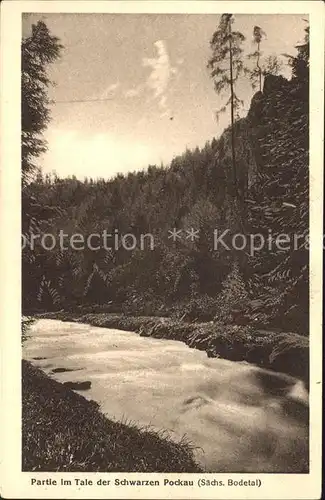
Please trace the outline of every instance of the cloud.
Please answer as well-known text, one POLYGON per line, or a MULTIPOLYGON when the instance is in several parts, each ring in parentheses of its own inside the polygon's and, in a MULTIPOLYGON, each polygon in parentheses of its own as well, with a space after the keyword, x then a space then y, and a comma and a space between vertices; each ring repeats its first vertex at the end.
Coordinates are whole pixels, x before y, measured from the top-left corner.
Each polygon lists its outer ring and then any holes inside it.
POLYGON ((171 112, 168 106, 167 105, 167 99, 166 95, 162 95, 160 98, 160 100, 158 102, 159 108, 160 106, 161 112, 160 117, 162 118, 166 116, 171 114, 171 112))
POLYGON ((116 90, 120 87, 120 83, 119 82, 115 82, 117 83, 110 84, 102 93, 99 98, 102 99, 103 99, 115 96, 116 90))
POLYGON ((141 84, 133 88, 129 89, 124 92, 124 96, 127 98, 131 98, 139 96, 143 91, 144 90, 144 86, 141 84))
POLYGON ((167 99, 166 95, 162 95, 159 101, 159 104, 161 108, 166 109, 167 105, 167 99))
POLYGON ((167 49, 166 42, 162 40, 157 40, 154 44, 157 54, 156 58, 143 58, 142 62, 142 66, 152 68, 146 82, 146 86, 153 91, 153 98, 158 99, 158 105, 162 111, 167 112, 167 97, 166 93, 171 79, 177 72, 176 68, 172 67, 167 49))

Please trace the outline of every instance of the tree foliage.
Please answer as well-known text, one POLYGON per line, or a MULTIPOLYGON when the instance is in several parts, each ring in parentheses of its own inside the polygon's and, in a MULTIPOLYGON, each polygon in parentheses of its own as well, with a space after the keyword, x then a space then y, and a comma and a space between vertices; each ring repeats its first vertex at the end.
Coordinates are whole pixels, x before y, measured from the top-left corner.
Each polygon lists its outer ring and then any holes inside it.
POLYGON ((276 76, 281 74, 281 72, 283 69, 283 65, 282 61, 275 55, 273 54, 266 57, 262 65, 262 72, 264 76, 271 74, 276 76))
POLYGON ((261 64, 261 58, 262 54, 261 47, 261 42, 266 36, 265 32, 258 26, 254 26, 253 33, 253 42, 256 47, 256 50, 248 55, 247 57, 254 60, 255 64, 249 75, 249 76, 253 89, 258 88, 261 93, 262 89, 262 78, 263 70, 261 64))
POLYGON ((217 112, 217 117, 220 112, 224 112, 229 105, 234 113, 238 114, 242 101, 238 96, 235 90, 235 85, 239 78, 244 72, 244 67, 242 55, 243 53, 242 44, 245 39, 244 35, 240 32, 232 29, 234 18, 233 14, 222 14, 220 20, 217 30, 213 34, 210 44, 212 51, 212 55, 208 63, 214 83, 214 87, 218 95, 230 89, 230 95, 224 106, 217 112))
POLYGON ((242 55, 243 51, 242 44, 245 39, 244 35, 240 32, 232 29, 234 18, 233 14, 222 14, 219 23, 217 30, 213 34, 210 44, 212 51, 212 56, 208 62, 208 66, 211 70, 211 76, 214 81, 214 87, 217 93, 220 94, 229 89, 230 93, 228 100, 216 113, 217 118, 222 113, 226 111, 227 107, 230 107, 231 123, 231 140, 232 162, 234 192, 235 200, 239 200, 236 158, 235 131, 234 125, 235 119, 239 117, 239 110, 243 102, 238 96, 236 92, 236 83, 241 75, 245 72, 246 68, 244 66, 242 55))
POLYGON ((253 282, 262 299, 258 308, 263 316, 274 319, 281 318, 296 327, 308 330, 309 280, 309 250, 307 245, 309 230, 309 131, 308 54, 308 38, 306 44, 299 48, 297 57, 290 61, 293 71, 293 79, 281 88, 270 89, 261 104, 259 128, 261 132, 259 137, 261 166, 259 180, 252 189, 251 196, 254 203, 250 205, 250 228, 252 232, 260 231, 266 238, 271 231, 274 242, 281 235, 286 235, 290 242, 289 248, 285 250, 272 245, 273 251, 266 249, 258 253, 250 263, 254 272, 253 282))
POLYGON ((44 21, 39 21, 36 25, 32 25, 30 36, 22 40, 21 51, 21 145, 22 203, 22 234, 27 246, 23 254, 23 294, 27 294, 25 300, 32 304, 36 296, 43 297, 46 289, 49 295, 49 302, 58 302, 59 295, 42 273, 42 265, 37 259, 33 251, 29 250, 32 235, 39 232, 43 220, 51 219, 58 210, 48 204, 40 204, 36 193, 28 189, 29 184, 39 174, 39 180, 41 176, 36 160, 46 151, 46 142, 43 135, 50 120, 50 100, 48 96, 48 90, 52 83, 48 75, 48 66, 58 59, 63 48, 57 37, 51 35, 44 21), (30 283, 35 285, 30 289, 30 283), (34 295, 28 298, 29 293, 34 295))
POLYGON ((62 48, 58 38, 51 35, 46 25, 43 21, 38 21, 37 25, 32 25, 32 30, 31 35, 23 40, 21 50, 22 54, 21 79, 22 113, 21 133, 22 137, 22 174, 23 186, 27 183, 35 172, 37 167, 35 160, 37 158, 46 151, 46 141, 44 140, 43 133, 49 123, 50 117, 50 101, 48 95, 48 88, 52 83, 48 75, 48 66, 59 58, 62 48))
POLYGON ((292 77, 296 78, 302 82, 307 82, 309 78, 309 55, 310 51, 309 44, 309 34, 310 30, 309 25, 305 28, 305 33, 303 42, 296 45, 297 52, 299 53, 295 56, 288 54, 282 54, 287 57, 290 65, 292 69, 292 77))
POLYGON ((242 276, 237 262, 234 260, 231 270, 222 285, 222 290, 218 298, 218 305, 215 317, 216 320, 224 323, 231 321, 233 315, 240 304, 246 304, 248 299, 248 294, 245 283, 242 276))

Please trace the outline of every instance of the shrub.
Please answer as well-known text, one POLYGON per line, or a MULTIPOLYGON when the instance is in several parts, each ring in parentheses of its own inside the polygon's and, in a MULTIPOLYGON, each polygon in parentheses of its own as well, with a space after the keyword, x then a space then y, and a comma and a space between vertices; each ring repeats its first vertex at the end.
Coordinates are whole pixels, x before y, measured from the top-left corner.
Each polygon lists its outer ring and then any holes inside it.
POLYGON ((231 270, 223 284, 221 293, 217 297, 217 309, 214 318, 215 321, 223 323, 232 323, 230 322, 240 323, 242 319, 244 323, 244 314, 245 306, 248 301, 248 293, 246 289, 245 284, 240 272, 237 262, 234 262, 231 270))
POLYGON ((193 297, 189 301, 178 304, 172 308, 172 318, 177 320, 181 319, 187 321, 211 321, 214 317, 217 306, 217 302, 216 298, 205 294, 205 295, 193 297))
POLYGON ((21 319, 21 334, 22 342, 24 342, 25 341, 27 337, 27 333, 30 326, 34 321, 35 320, 31 317, 27 316, 22 316, 21 319))

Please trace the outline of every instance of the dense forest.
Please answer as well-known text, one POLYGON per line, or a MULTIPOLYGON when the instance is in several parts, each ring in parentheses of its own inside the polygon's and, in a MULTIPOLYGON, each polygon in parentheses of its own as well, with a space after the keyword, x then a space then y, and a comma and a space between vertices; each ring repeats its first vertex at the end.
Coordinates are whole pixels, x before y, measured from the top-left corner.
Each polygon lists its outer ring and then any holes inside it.
MULTIPOLYGON (((227 324, 254 324, 261 327, 308 333, 309 279, 309 252, 307 243, 309 227, 308 205, 309 201, 309 40, 307 27, 303 44, 297 46, 297 54, 287 57, 293 75, 289 80, 278 74, 276 58, 262 70, 260 66, 262 31, 254 28, 257 50, 249 59, 257 62, 248 76, 257 88, 246 116, 240 117, 237 112, 240 102, 232 88, 235 82, 226 78, 219 63, 221 23, 211 42, 212 56, 209 65, 217 93, 219 82, 230 83, 232 122, 219 138, 208 138, 204 147, 186 151, 167 166, 149 165, 146 170, 119 175, 111 179, 86 179, 82 181, 74 177, 61 178, 56 175, 43 174, 37 167, 37 159, 46 148, 42 135, 50 117, 50 104, 46 91, 50 83, 46 67, 60 55, 60 41, 49 33, 45 24, 41 22, 34 26, 31 36, 22 41, 22 164, 23 186, 22 192, 23 260, 23 312, 70 310, 82 307, 86 310, 108 310, 126 314, 169 316, 190 321, 216 321, 227 324), (32 235, 52 234, 59 240, 60 230, 68 236, 81 233, 84 237, 105 231, 113 236, 110 242, 113 248, 75 250, 69 246, 63 250, 57 245, 51 250, 45 249, 39 237, 31 250, 32 235), (138 239, 148 233, 154 237, 154 249, 148 237, 143 248, 138 245, 131 250, 120 244, 122 236, 129 233, 138 239), (174 229, 188 235, 192 228, 199 232, 199 238, 171 239, 169 231, 174 229), (269 243, 259 250, 252 251, 251 243, 253 234, 260 234, 269 243), (225 244, 216 244, 216 228, 220 235, 226 231, 225 244), (284 236, 291 242, 286 247, 273 244, 284 236), (230 243, 231 235, 239 234, 237 246, 230 243), (35 111, 35 97, 44 106, 35 111), (248 243, 244 248, 238 248, 245 236, 248 243)), ((237 75, 244 67, 240 33, 233 31, 225 40, 236 41, 237 75)))

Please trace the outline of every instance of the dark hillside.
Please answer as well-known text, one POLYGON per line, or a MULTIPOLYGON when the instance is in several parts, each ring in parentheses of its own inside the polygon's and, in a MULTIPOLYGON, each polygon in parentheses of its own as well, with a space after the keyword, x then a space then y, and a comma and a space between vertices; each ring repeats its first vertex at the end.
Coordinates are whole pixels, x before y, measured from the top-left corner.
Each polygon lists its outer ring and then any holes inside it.
POLYGON ((227 322, 246 324, 253 321, 259 326, 308 333, 308 250, 306 243, 308 232, 308 82, 304 73, 296 75, 294 71, 291 80, 270 75, 265 78, 263 91, 254 94, 247 116, 235 122, 235 129, 239 192, 241 197, 241 226, 247 245, 240 250, 231 247, 231 238, 239 224, 232 216, 233 192, 231 170, 230 129, 226 129, 218 140, 214 139, 201 149, 189 150, 173 160, 168 168, 149 166, 147 171, 120 175, 111 180, 89 178, 82 182, 74 178, 63 179, 40 175, 25 191, 47 215, 40 217, 40 232, 58 235, 60 230, 69 235, 80 233, 86 237, 92 233, 109 232, 111 249, 62 250, 57 246, 49 252, 37 244, 34 252, 24 251, 23 285, 24 309, 28 311, 72 309, 77 305, 113 304, 113 309, 131 314, 188 316, 195 320, 210 320, 214 318, 227 318, 227 322), (132 251, 116 245, 125 233, 132 233, 138 242, 132 251), (252 234, 260 234, 269 243, 253 254, 250 244, 252 234), (214 244, 214 230, 221 234, 226 230, 229 249, 214 244), (139 248, 140 237, 148 233, 153 235, 154 248, 150 248, 149 239, 143 248, 139 248), (274 246, 280 234, 286 234, 290 241, 285 249, 274 246), (175 229, 181 230, 182 237, 173 242, 168 231, 175 229), (199 238, 188 238, 191 227, 198 231, 199 238), (299 241, 294 245, 295 234, 299 241))

